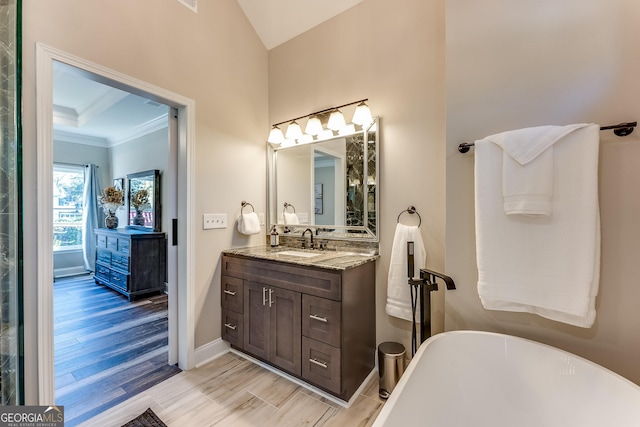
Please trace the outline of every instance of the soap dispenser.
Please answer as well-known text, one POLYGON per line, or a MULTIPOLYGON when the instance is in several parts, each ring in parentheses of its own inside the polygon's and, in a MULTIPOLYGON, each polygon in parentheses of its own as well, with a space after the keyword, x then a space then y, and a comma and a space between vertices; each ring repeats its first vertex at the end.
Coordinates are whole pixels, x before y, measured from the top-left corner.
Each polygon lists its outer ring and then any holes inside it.
POLYGON ((276 227, 277 226, 273 225, 270 235, 270 246, 273 247, 277 247, 279 244, 279 235, 276 229, 276 227))

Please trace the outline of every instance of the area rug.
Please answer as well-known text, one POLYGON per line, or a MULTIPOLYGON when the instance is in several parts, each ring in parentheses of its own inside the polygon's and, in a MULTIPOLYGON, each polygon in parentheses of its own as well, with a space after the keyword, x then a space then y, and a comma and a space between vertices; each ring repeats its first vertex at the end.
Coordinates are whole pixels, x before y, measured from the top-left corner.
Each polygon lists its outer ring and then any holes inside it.
POLYGON ((146 411, 137 417, 123 425, 122 427, 167 427, 165 423, 161 421, 155 413, 149 408, 146 411))

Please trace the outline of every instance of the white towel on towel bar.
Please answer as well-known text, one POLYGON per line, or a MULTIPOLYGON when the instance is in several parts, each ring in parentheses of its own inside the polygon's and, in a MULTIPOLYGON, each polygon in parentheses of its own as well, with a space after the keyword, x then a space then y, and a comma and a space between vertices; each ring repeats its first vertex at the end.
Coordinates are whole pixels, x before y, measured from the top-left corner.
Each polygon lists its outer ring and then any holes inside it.
POLYGON ((478 292, 483 305, 487 309, 534 313, 553 320, 583 327, 591 327, 595 319, 595 300, 599 286, 600 250, 600 234, 598 190, 599 125, 589 125, 572 131, 554 144, 553 216, 504 215, 502 192, 502 172, 503 150, 497 145, 484 139, 476 142, 475 161, 476 237, 478 273, 478 292))
POLYGON ((299 219, 296 213, 284 212, 283 213, 282 218, 282 222, 286 225, 298 225, 299 223, 299 219))
POLYGON ((426 252, 418 226, 410 226, 398 223, 396 229, 394 237, 389 268, 386 310, 387 314, 406 320, 413 321, 412 309, 411 308, 410 287, 408 283, 407 242, 414 241, 414 277, 417 278, 421 269, 425 267, 426 252))
POLYGON ((509 215, 514 214, 537 215, 551 215, 552 211, 553 184, 554 178, 553 168, 554 164, 553 145, 571 132, 590 125, 582 123, 564 126, 543 126, 520 129, 489 136, 484 138, 498 145, 503 149, 503 162, 502 187, 504 202, 504 212, 509 215))
POLYGON ((258 215, 254 212, 248 213, 241 213, 238 219, 237 228, 240 233, 246 235, 252 235, 260 233, 261 228, 259 219, 258 215))

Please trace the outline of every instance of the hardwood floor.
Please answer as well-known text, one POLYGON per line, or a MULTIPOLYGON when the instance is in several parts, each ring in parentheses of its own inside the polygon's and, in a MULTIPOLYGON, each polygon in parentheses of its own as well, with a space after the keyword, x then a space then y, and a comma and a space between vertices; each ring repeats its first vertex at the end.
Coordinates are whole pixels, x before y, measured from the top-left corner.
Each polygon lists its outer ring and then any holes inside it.
POLYGON ((54 329, 56 404, 65 406, 65 425, 71 427, 130 398, 179 372, 179 368, 168 365, 167 295, 155 295, 132 302, 117 292, 95 283, 91 275, 73 278, 59 279, 54 283, 54 329))
POLYGON ((168 427, 245 426, 308 426, 321 427, 368 426, 373 423, 384 403, 378 396, 378 376, 374 377, 352 405, 346 409, 268 370, 233 353, 227 353, 199 368, 182 372, 82 424, 81 427, 119 427, 150 407, 168 427))

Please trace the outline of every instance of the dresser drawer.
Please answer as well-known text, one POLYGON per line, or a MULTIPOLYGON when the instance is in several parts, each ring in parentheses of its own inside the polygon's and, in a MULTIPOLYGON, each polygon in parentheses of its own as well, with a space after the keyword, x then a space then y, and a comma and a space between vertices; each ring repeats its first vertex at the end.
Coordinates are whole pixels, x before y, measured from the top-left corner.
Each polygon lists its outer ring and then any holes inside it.
POLYGON ((302 337, 302 377, 306 380, 327 390, 337 394, 341 394, 341 353, 339 349, 318 341, 306 337, 302 337))
POLYGON ((109 282, 110 280, 110 274, 111 270, 109 268, 99 264, 96 264, 95 277, 103 281, 109 282))
POLYGON ((128 290, 129 278, 130 277, 128 274, 124 274, 113 270, 111 270, 110 279, 110 283, 114 286, 115 286, 124 290, 128 290))
POLYGON ((97 261, 110 265, 111 263, 111 252, 106 250, 97 249, 97 261))
POLYGON ((97 235, 96 238, 96 247, 99 248, 106 248, 107 246, 107 241, 106 236, 102 235, 97 235))
POLYGON ((118 244, 118 240, 117 236, 106 236, 106 248, 112 251, 116 251, 117 249, 118 244))
POLYGON ((302 296, 302 333, 303 335, 325 343, 335 347, 341 347, 341 304, 340 302, 304 294, 302 296))
POLYGON ((242 314, 244 307, 244 280, 223 275, 221 277, 221 295, 222 307, 236 312, 242 314))
POLYGON ((243 315, 227 309, 222 309, 222 338, 238 348, 243 348, 244 339, 243 320, 243 315))
POLYGON ((123 254, 128 255, 130 254, 130 240, 126 238, 118 238, 117 249, 117 251, 123 254))
POLYGON ((124 271, 129 271, 129 257, 125 255, 117 253, 113 253, 111 257, 111 265, 116 268, 118 268, 124 271))

